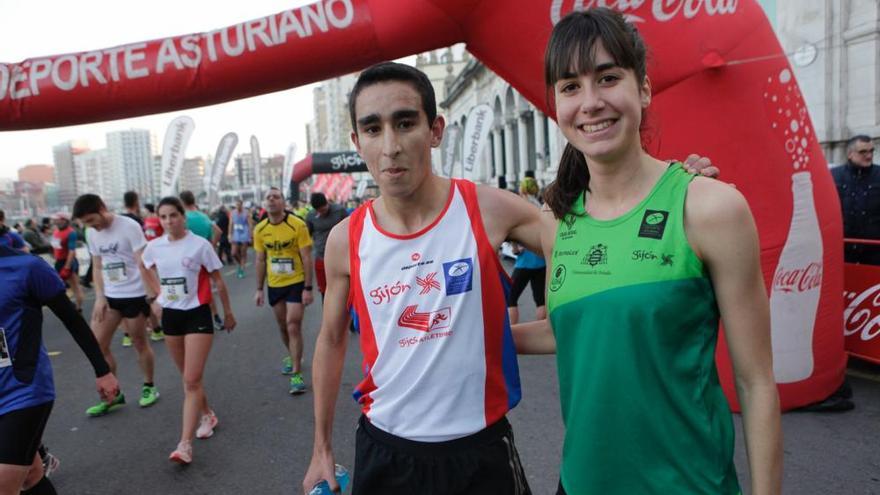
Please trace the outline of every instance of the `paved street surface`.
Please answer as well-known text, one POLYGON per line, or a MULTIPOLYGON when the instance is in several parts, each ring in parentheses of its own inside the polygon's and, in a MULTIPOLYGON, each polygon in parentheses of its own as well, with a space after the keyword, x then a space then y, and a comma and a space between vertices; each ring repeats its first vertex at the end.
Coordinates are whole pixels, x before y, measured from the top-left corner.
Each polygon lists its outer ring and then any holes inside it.
MULTIPOLYGON (((122 348, 118 334, 112 348, 119 364, 118 374, 129 405, 103 418, 87 418, 84 410, 97 402, 92 372, 83 355, 56 318, 48 312, 43 331, 48 350, 60 353, 52 357, 58 397, 43 440, 61 460, 61 467, 52 477, 60 494, 194 494, 300 494, 300 484, 312 452, 312 392, 295 398, 287 395, 287 379, 279 373, 283 352, 276 326, 269 309, 253 307, 254 276, 251 268, 245 280, 236 280, 230 267, 225 270, 239 326, 232 334, 217 334, 205 376, 207 395, 221 422, 213 438, 194 442, 194 463, 183 468, 166 460, 179 439, 182 393, 179 375, 162 343, 152 343, 157 358, 156 383, 161 393, 161 400, 148 410, 137 406, 141 378, 132 348, 122 348)), ((855 390, 856 410, 842 414, 793 413, 785 414, 785 494, 880 494, 880 367, 862 364, 851 366, 849 377, 855 390)), ((562 435, 554 357, 521 357, 520 363, 524 399, 510 415, 522 459, 534 494, 555 494, 562 435)), ((354 430, 359 411, 350 393, 359 378, 360 350, 356 340, 351 338, 335 422, 334 445, 338 464, 353 466, 354 430)), ((320 319, 319 303, 306 310, 306 357, 311 357, 320 319)), ((741 428, 737 417, 736 459, 742 485, 748 494, 747 466, 741 428)), ((523 318, 532 318, 534 308, 528 289, 521 299, 523 318)), ((92 295, 89 291, 86 311, 90 311, 92 295)))

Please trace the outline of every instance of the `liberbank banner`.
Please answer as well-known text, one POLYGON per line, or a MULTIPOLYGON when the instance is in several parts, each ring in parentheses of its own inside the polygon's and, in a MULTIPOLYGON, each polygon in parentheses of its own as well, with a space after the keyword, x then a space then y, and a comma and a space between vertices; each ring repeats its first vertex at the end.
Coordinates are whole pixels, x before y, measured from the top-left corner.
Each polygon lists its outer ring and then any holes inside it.
MULTIPOLYGON (((543 55, 553 24, 572 11, 605 6, 621 12, 644 36, 653 58, 649 70, 653 93, 643 143, 655 157, 684 157, 696 151, 722 166, 724 179, 735 184, 748 201, 759 231, 763 277, 771 299, 774 351, 781 401, 785 409, 823 399, 840 385, 844 370, 842 230, 838 198, 801 93, 787 58, 757 0, 405 0, 325 0, 221 29, 85 52, 29 59, 19 63, 0 64, 0 130, 38 128, 107 120, 212 104, 285 89, 356 71, 373 64, 463 42, 471 53, 547 115, 551 115, 543 79, 543 55)), ((352 157, 309 157, 293 168, 295 182, 329 164, 329 172, 345 173, 363 167, 352 157)), ((732 406, 737 407, 733 375, 725 339, 719 339, 718 371, 732 406)))

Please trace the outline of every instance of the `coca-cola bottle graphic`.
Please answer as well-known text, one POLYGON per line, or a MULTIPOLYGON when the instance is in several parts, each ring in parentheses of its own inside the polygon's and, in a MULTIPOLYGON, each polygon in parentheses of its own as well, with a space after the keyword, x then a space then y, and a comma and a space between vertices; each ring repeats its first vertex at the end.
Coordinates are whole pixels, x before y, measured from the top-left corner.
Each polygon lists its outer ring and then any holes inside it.
POLYGON ((813 333, 821 287, 823 267, 823 246, 813 199, 813 189, 810 172, 797 172, 792 175, 792 186, 794 205, 788 236, 773 277, 770 298, 772 346, 776 383, 793 383, 807 378, 813 373, 813 333))

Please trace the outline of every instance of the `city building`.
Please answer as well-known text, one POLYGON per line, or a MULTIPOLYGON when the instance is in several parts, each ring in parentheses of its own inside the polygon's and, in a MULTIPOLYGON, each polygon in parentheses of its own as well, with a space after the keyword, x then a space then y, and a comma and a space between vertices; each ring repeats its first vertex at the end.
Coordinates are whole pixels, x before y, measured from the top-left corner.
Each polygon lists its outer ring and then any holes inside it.
POLYGON ((88 144, 84 141, 78 140, 72 140, 57 145, 53 147, 54 174, 54 181, 58 188, 58 198, 61 205, 71 208, 76 198, 80 194, 76 188, 77 180, 74 162, 74 156, 89 150, 88 144))
POLYGON ((111 159, 111 153, 106 149, 88 151, 75 156, 74 160, 76 175, 76 187, 79 194, 91 193, 100 195, 109 208, 113 209, 120 208, 123 202, 122 197, 126 190, 123 175, 124 171, 117 166, 111 159))
POLYGON ((178 191, 188 190, 193 192, 198 200, 205 191, 204 182, 204 178, 206 171, 206 162, 204 158, 200 157, 188 158, 184 160, 181 170, 178 182, 178 191))
POLYGON ((764 0, 763 4, 784 50, 788 55, 811 116, 816 133, 830 164, 845 162, 845 141, 855 134, 865 134, 880 140, 880 3, 876 0, 764 0))
POLYGON ((54 182, 54 168, 52 165, 38 164, 31 164, 18 169, 18 180, 36 183, 50 183, 54 182))
POLYGON ((132 129, 110 132, 106 134, 107 146, 112 164, 123 172, 125 190, 133 190, 138 192, 141 196, 146 198, 155 196, 159 193, 153 191, 154 183, 154 177, 153 156, 157 154, 157 147, 155 138, 151 131, 143 129, 132 129))

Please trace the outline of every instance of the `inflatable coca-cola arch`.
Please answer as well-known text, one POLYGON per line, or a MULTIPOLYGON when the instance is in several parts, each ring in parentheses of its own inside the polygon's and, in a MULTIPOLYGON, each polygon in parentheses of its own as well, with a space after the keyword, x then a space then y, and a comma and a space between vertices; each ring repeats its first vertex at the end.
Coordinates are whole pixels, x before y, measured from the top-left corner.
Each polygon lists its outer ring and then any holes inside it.
MULTIPOLYGON (((773 304, 774 348, 783 407, 790 408, 824 398, 842 382, 845 360, 842 329, 842 233, 836 194, 802 98, 782 49, 756 0, 531 0, 525 3, 472 0, 323 0, 317 3, 212 31, 77 53, 30 59, 14 64, 0 64, 0 130, 30 129, 115 119, 217 103, 289 88, 358 70, 371 64, 465 41, 467 49, 549 116, 542 78, 542 54, 553 23, 570 10, 602 5, 617 9, 637 24, 649 43, 653 59, 650 70, 654 90, 652 151, 662 156, 682 156, 693 151, 711 157, 722 167, 724 179, 735 183, 750 201, 760 232, 763 269, 773 304)), ((722 340, 717 363, 729 396, 733 399, 731 371, 722 340)))

